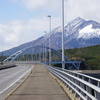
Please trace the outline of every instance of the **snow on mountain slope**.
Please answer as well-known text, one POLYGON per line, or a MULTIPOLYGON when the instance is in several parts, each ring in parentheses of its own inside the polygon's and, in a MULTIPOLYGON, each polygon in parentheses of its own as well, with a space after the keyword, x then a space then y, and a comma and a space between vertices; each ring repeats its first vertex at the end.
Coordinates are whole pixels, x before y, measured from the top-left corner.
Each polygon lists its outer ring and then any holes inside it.
MULTIPOLYGON (((79 17, 75 19, 68 23, 65 27, 65 38, 68 40, 64 40, 68 42, 71 41, 71 40, 76 38, 77 39, 82 38, 88 40, 86 39, 96 38, 94 37, 100 38, 100 24, 94 21, 87 21, 79 17)), ((50 37, 54 36, 53 38, 58 37, 58 36, 61 37, 62 27, 59 27, 55 28, 53 31, 52 29, 51 36, 50 35, 49 33, 44 36, 44 38, 49 38, 49 35, 50 37)))
POLYGON ((92 24, 89 25, 80 30, 79 29, 79 33, 78 38, 81 38, 88 39, 96 37, 100 38, 100 28, 98 28, 94 29, 92 24))
POLYGON ((68 23, 65 27, 65 32, 66 36, 71 35, 69 34, 73 34, 73 32, 77 31, 77 29, 85 20, 79 17, 75 19, 68 23))

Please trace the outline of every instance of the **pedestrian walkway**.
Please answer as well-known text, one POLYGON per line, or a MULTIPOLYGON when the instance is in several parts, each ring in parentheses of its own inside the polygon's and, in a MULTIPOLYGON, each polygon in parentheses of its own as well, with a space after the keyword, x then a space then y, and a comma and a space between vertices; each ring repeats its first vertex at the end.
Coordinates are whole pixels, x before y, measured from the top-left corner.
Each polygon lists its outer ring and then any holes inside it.
POLYGON ((38 64, 39 65, 35 65, 33 70, 29 77, 26 80, 13 94, 9 96, 6 100, 70 100, 67 95, 56 81, 52 78, 48 72, 42 65, 38 64))

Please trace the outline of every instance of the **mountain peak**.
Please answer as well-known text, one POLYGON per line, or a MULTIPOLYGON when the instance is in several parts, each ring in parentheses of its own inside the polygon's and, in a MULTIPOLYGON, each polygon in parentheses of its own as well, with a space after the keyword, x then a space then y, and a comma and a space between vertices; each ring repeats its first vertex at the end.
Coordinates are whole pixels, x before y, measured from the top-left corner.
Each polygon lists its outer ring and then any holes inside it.
POLYGON ((85 21, 83 18, 79 17, 78 17, 75 19, 73 20, 80 21, 85 21))
POLYGON ((70 22, 69 21, 70 25, 72 23, 81 23, 85 21, 83 18, 79 17, 76 18, 70 22))
POLYGON ((84 22, 86 21, 82 18, 81 17, 77 17, 77 18, 68 23, 69 24, 65 27, 69 26, 73 28, 75 28, 79 26, 84 22))

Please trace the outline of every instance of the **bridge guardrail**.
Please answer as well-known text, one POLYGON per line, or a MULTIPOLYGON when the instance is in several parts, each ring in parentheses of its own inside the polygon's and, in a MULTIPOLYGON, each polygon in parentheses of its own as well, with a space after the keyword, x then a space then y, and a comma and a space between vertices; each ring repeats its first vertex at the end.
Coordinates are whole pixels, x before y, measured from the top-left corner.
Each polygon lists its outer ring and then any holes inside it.
POLYGON ((81 100, 100 100, 100 79, 97 79, 84 74, 79 73, 74 71, 66 70, 67 69, 61 70, 63 69, 59 68, 52 67, 48 65, 44 65, 49 71, 61 81, 65 84, 65 86, 72 90, 72 94, 73 92, 77 98, 78 96, 80 99, 81 100))

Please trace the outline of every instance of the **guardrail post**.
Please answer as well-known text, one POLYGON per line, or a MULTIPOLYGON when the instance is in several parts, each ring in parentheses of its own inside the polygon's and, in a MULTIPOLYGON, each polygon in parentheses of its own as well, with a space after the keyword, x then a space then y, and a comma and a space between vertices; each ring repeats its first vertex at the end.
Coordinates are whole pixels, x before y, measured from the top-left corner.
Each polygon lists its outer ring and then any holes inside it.
MULTIPOLYGON (((85 85, 82 83, 80 83, 80 87, 84 89, 85 91, 85 85)), ((86 96, 86 94, 81 91, 81 94, 84 96, 86 96)))
MULTIPOLYGON (((92 94, 92 89, 90 87, 86 86, 86 91, 91 94, 92 94)), ((92 100, 88 97, 87 95, 87 100, 92 100)))
POLYGON ((100 87, 100 82, 98 82, 98 87, 100 87))
POLYGON ((96 100, 100 100, 100 93, 99 93, 95 91, 95 97, 98 99, 96 100))
MULTIPOLYGON (((77 80, 75 80, 75 83, 79 86, 80 86, 80 82, 77 80)), ((80 92, 79 88, 76 87, 76 89, 79 93, 80 92)), ((79 78, 79 75, 77 75, 75 76, 79 78)), ((76 94, 76 97, 78 97, 80 96, 76 94)))
MULTIPOLYGON (((80 82, 80 87, 84 89, 85 91, 86 89, 86 85, 80 82)), ((85 93, 81 91, 80 93, 84 96, 86 96, 86 94, 85 93)), ((85 78, 86 77, 82 76, 82 79, 85 80, 85 78)), ((80 100, 82 100, 81 97, 80 100)))
MULTIPOLYGON (((86 86, 86 91, 92 95, 92 89, 90 87, 86 86)), ((92 80, 90 79, 87 81, 90 83, 92 83, 92 80)), ((91 100, 92 99, 87 96, 87 100, 91 100)))

